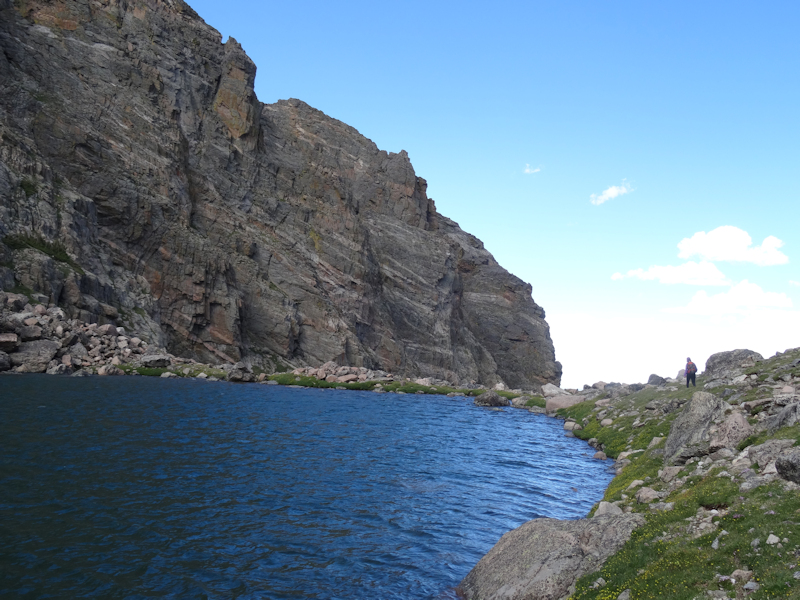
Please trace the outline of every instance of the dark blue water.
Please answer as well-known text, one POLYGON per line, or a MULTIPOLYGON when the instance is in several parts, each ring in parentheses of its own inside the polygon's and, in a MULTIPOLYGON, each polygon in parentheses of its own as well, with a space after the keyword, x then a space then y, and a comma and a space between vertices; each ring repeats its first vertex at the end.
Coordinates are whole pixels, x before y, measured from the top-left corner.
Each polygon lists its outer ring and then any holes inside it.
POLYGON ((591 459, 588 446, 576 439, 565 438, 560 421, 514 409, 494 411, 476 407, 467 399, 140 378, 64 378, 31 375, 0 378, 0 596, 21 598, 453 598, 453 588, 505 532, 536 516, 572 518, 582 517, 601 496, 610 479, 605 464, 591 459))

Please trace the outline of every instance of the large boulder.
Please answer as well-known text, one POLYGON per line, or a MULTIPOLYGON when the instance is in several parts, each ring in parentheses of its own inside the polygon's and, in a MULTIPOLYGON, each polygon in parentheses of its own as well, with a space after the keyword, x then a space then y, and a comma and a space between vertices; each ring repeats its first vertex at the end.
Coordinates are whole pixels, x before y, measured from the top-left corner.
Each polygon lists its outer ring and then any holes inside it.
POLYGON ((59 343, 48 340, 35 340, 37 341, 24 342, 20 344, 17 351, 9 355, 12 365, 16 367, 20 367, 19 371, 23 372, 42 373, 46 371, 49 362, 53 359, 60 347, 59 343))
POLYGON ((547 398, 546 403, 546 413, 552 413, 562 408, 568 408, 584 401, 583 396, 563 395, 547 398))
POLYGON ((618 515, 622 515, 623 513, 622 509, 618 506, 609 502, 601 501, 598 506, 593 517, 594 518, 611 515, 615 516, 618 515))
POLYGON ((697 391, 672 424, 669 435, 666 440, 664 460, 665 464, 684 464, 690 457, 703 455, 709 453, 709 444, 711 436, 709 431, 715 420, 721 419, 725 413, 726 403, 707 392, 697 391))
POLYGON ((0 372, 10 370, 11 366, 10 358, 6 352, 0 351, 0 372))
POLYGON ((651 374, 648 379, 648 384, 658 386, 662 385, 666 383, 666 380, 662 377, 656 374, 651 374))
POLYGON ((778 457, 776 460, 776 467, 778 475, 782 478, 795 483, 800 484, 800 448, 796 448, 788 453, 778 457))
POLYGON ((553 384, 547 382, 542 388, 542 395, 547 398, 548 397, 556 396, 565 394, 564 390, 553 384))
POLYGON ((753 434, 753 429, 741 412, 732 412, 720 426, 710 441, 709 448, 709 452, 714 452, 723 448, 736 448, 739 443, 748 437, 753 434))
POLYGON ((509 400, 501 396, 494 391, 490 390, 476 397, 473 403, 477 406, 492 407, 504 407, 509 405, 509 400))
POLYGON ((558 600, 572 593, 577 579, 585 574, 596 570, 629 539, 633 530, 645 522, 643 515, 632 513, 624 515, 613 515, 570 521, 543 518, 526 522, 518 528, 504 534, 497 544, 484 556, 459 585, 459 590, 467 600, 506 600, 515 599, 558 600))
POLYGON ((744 370, 755 365, 756 362, 763 360, 763 356, 756 352, 744 348, 735 350, 717 353, 709 357, 706 363, 704 374, 706 380, 731 379, 742 374, 744 370))

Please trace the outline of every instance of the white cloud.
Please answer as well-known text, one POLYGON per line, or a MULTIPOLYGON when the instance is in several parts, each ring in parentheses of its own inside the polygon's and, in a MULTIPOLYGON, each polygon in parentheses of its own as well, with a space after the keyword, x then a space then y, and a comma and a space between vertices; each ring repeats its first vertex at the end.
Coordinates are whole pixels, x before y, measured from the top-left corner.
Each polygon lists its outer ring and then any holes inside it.
POLYGON ((792 300, 784 293, 766 292, 756 284, 744 280, 725 292, 713 295, 709 295, 703 290, 696 293, 687 306, 664 310, 672 313, 710 316, 733 315, 751 315, 762 310, 785 309, 792 308, 792 300))
POLYGON ((625 275, 618 273, 612 274, 612 280, 619 280, 625 278, 636 278, 642 280, 656 280, 664 284, 678 284, 724 286, 732 283, 714 264, 706 261, 698 262, 690 261, 677 266, 651 266, 646 270, 640 268, 628 271, 625 275))
POLYGON ((789 284, 793 286, 797 286, 800 287, 800 282, 792 280, 791 281, 790 279, 789 284))
POLYGON ((679 252, 678 256, 683 259, 699 256, 702 260, 717 261, 724 261, 747 262, 762 266, 785 264, 789 262, 788 257, 779 250, 785 243, 772 235, 765 238, 760 246, 752 246, 752 239, 746 231, 733 226, 721 226, 709 232, 697 232, 690 238, 685 238, 678 244, 679 252))
POLYGON ((627 181, 623 179, 621 186, 612 186, 603 191, 600 195, 594 194, 590 195, 590 202, 594 205, 600 205, 609 200, 628 193, 634 191, 633 189, 627 181))
POLYGON ((541 171, 541 167, 532 168, 529 164, 526 164, 525 168, 522 173, 529 174, 533 174, 537 173, 541 171))

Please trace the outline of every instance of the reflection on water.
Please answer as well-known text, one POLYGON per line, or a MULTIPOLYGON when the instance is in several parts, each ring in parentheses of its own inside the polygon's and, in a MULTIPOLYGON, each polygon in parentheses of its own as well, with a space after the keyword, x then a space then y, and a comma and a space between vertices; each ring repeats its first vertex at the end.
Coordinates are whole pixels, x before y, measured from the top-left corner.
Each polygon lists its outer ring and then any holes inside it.
POLYGON ((538 516, 573 518, 582 517, 601 496, 611 477, 582 441, 565 437, 559 421, 513 409, 494 411, 472 406, 471 400, 424 396, 139 378, 64 378, 30 375, 0 377, 0 596, 27 598, 141 598, 159 596, 200 598, 452 598, 454 587, 504 532, 538 516))

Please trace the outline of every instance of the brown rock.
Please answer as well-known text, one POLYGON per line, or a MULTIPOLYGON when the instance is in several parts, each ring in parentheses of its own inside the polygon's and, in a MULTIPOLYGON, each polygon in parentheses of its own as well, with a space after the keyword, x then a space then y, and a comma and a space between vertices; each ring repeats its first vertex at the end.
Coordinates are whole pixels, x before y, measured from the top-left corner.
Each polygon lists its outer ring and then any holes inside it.
POLYGON ((346 374, 348 375, 339 376, 338 378, 338 382, 341 383, 346 383, 353 382, 358 380, 358 376, 354 374, 346 374))
POLYGON ((97 374, 101 376, 117 376, 124 375, 123 371, 117 367, 113 365, 103 365, 97 369, 97 374))

